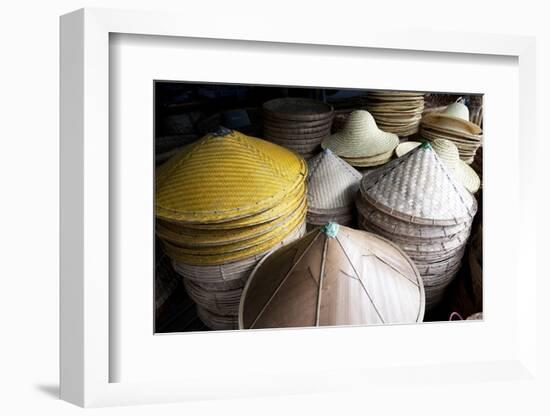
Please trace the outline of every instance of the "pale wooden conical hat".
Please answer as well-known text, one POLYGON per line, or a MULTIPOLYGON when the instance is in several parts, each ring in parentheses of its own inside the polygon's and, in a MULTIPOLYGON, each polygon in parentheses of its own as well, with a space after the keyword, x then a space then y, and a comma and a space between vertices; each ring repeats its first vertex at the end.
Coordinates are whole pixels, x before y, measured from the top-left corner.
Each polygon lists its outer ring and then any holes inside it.
POLYGON ((425 302, 423 283, 414 264, 396 245, 376 235, 331 223, 312 231, 301 239, 272 253, 261 261, 253 272, 243 292, 239 310, 239 328, 270 328, 339 325, 353 325, 419 322, 423 319, 425 302))
POLYGON ((308 162, 307 194, 308 206, 308 211, 333 210, 353 206, 355 195, 358 189, 362 174, 356 170, 346 162, 337 156, 331 150, 327 149, 308 162))
MULTIPOLYGON (((458 148, 451 141, 444 139, 436 139, 431 142, 432 147, 446 166, 450 169, 453 174, 472 194, 479 190, 481 183, 479 176, 477 174, 470 166, 460 159, 458 148)), ((419 142, 410 141, 401 143, 395 150, 396 156, 400 157, 422 144, 419 142)))

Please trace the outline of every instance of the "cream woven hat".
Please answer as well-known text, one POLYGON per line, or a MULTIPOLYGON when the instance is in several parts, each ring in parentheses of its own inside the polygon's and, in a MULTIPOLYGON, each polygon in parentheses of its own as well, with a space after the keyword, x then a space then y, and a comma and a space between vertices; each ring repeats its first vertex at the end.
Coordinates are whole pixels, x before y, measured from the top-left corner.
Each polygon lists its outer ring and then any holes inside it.
POLYGON ((354 158, 364 158, 378 155, 392 151, 399 143, 399 139, 396 134, 385 132, 379 129, 373 116, 368 112, 364 110, 357 110, 351 113, 342 130, 332 135, 320 144, 325 149, 329 149, 337 155, 341 157, 354 158))
MULTIPOLYGON (((443 139, 435 139, 430 143, 433 149, 445 165, 459 182, 463 184, 472 194, 479 190, 481 184, 481 180, 475 171, 467 164, 460 159, 458 149, 451 141, 443 139)), ((419 142, 408 141, 400 144, 395 151, 397 157, 400 157, 422 144, 419 142)))
POLYGON ((481 128, 477 125, 469 121, 469 112, 468 108, 465 104, 458 102, 450 104, 443 112, 435 112, 427 114, 423 119, 422 123, 428 126, 432 125, 455 132, 465 132, 471 134, 477 134, 481 133, 481 128))

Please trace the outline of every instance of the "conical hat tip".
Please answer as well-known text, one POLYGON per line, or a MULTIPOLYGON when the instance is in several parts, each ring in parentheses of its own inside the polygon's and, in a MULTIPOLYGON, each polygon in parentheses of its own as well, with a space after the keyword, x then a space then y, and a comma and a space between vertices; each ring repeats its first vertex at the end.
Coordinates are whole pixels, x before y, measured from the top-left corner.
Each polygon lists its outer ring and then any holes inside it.
POLYGON ((321 232, 325 233, 328 237, 333 238, 338 234, 339 228, 339 224, 331 222, 330 222, 326 224, 321 228, 321 232))

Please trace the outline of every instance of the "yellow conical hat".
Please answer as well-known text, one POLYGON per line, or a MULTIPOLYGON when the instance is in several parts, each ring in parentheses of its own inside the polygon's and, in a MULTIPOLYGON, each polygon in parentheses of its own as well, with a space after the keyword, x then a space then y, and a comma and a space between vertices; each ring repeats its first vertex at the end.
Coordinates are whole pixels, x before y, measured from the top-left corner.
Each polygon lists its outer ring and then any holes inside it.
POLYGON ((275 206, 303 182, 307 174, 307 164, 300 156, 289 150, 264 140, 247 136, 235 131, 224 130, 218 134, 211 134, 188 146, 158 169, 156 177, 156 216, 162 219, 187 223, 208 223, 225 222, 258 214, 275 206))

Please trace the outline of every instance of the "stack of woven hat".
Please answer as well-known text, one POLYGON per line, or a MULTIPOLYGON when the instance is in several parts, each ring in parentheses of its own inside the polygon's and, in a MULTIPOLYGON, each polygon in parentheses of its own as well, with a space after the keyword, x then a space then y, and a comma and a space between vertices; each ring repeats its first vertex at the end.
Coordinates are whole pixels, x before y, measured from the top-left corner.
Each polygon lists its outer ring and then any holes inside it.
POLYGON ((388 162, 392 157, 395 149, 399 143, 399 137, 395 134, 386 132, 379 129, 372 115, 368 112, 364 110, 356 110, 350 114, 342 130, 325 139, 321 144, 324 149, 330 149, 333 153, 337 155, 353 166, 360 167, 369 167, 378 166, 388 162))
POLYGON ((321 141, 330 135, 332 121, 334 113, 332 106, 317 100, 302 98, 280 98, 263 103, 263 126, 264 138, 272 142, 291 149, 297 152, 307 159, 313 156, 318 152, 321 141))
POLYGON ((419 125, 424 107, 424 94, 414 92, 372 91, 368 93, 366 108, 374 117, 378 125, 382 130, 396 134, 400 136, 410 136, 418 131, 419 125))
POLYGON ((428 310, 434 307, 441 299, 447 287, 459 270, 474 216, 477 209, 477 203, 472 194, 458 181, 427 142, 412 151, 363 177, 356 202, 359 213, 359 220, 361 227, 386 237, 397 244, 413 259, 423 279, 426 296, 426 306, 428 310))
POLYGON ((425 300, 422 280, 413 262, 396 245, 376 235, 331 223, 312 231, 302 238, 273 252, 262 260, 253 272, 243 294, 239 311, 239 328, 271 328, 340 325, 357 325, 422 322, 424 314, 425 300))
POLYGON ((323 225, 329 222, 335 222, 342 225, 354 225, 355 213, 354 200, 362 175, 350 165, 327 149, 308 161, 307 195, 308 203, 307 221, 308 225, 323 225))
POLYGON ((421 136, 430 141, 437 139, 446 139, 451 141, 458 147, 460 158, 469 165, 473 162, 477 149, 481 146, 482 139, 481 130, 479 126, 469 121, 469 111, 467 106, 462 103, 457 102, 450 105, 442 112, 434 112, 427 114, 422 118, 420 132, 421 136))
POLYGON ((241 291, 252 268, 267 252, 300 236, 305 232, 306 203, 305 184, 307 165, 297 154, 272 143, 222 128, 217 134, 211 134, 190 145, 157 169, 156 182, 156 231, 164 246, 165 251, 173 260, 176 271, 182 275, 189 294, 197 303, 199 316, 213 329, 227 329, 236 327, 238 306, 241 291))
MULTIPOLYGON (((444 139, 435 139, 431 144, 433 149, 455 178, 460 183, 468 189, 471 193, 475 193, 479 190, 481 183, 480 178, 476 172, 467 164, 459 159, 459 152, 456 146, 451 141, 444 139)), ((422 142, 408 141, 400 144, 395 151, 397 157, 400 157, 412 150, 421 145, 422 142)))

